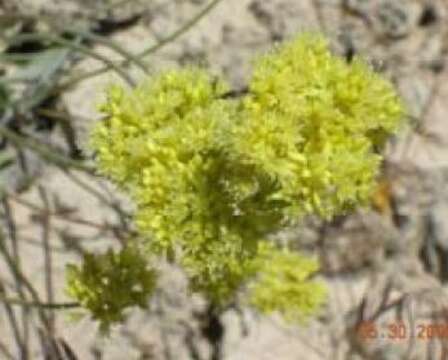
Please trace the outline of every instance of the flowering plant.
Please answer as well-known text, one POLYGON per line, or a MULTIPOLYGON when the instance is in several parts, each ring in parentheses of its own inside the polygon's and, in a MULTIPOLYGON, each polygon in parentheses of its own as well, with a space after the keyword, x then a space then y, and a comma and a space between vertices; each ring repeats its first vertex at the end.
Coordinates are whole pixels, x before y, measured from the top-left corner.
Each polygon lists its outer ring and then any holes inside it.
MULTIPOLYGON (((349 63, 331 54, 325 39, 317 34, 301 34, 295 39, 279 46, 256 60, 247 93, 240 97, 231 97, 229 85, 197 67, 168 71, 145 81, 130 92, 117 85, 109 89, 108 98, 101 108, 107 119, 97 124, 92 134, 91 143, 97 154, 98 169, 131 198, 136 205, 135 221, 140 237, 137 241, 149 258, 155 255, 167 258, 181 265, 190 279, 191 289, 204 294, 215 306, 226 306, 240 290, 246 289, 248 302, 264 312, 279 311, 289 319, 299 319, 316 312, 325 299, 325 288, 311 277, 319 267, 315 260, 278 246, 268 240, 270 234, 296 223, 307 214, 317 214, 327 219, 367 202, 373 189, 382 156, 373 149, 383 144, 387 136, 397 130, 404 109, 391 83, 379 76, 361 58, 349 63)), ((112 275, 126 267, 138 278, 125 277, 128 283, 139 282, 148 297, 154 289, 156 275, 135 270, 144 266, 141 252, 134 258, 125 255, 126 261, 118 261, 111 255, 100 255, 98 261, 106 266, 93 266, 92 258, 87 258, 83 268, 72 267, 68 282, 69 292, 103 321, 121 320, 120 316, 96 310, 115 283, 124 278, 112 275), (108 285, 88 273, 97 268, 109 279, 108 285), (95 287, 102 289, 93 300, 87 298, 95 287), (152 281, 141 278, 146 274, 152 281)), ((107 304, 118 313, 126 306, 143 304, 140 292, 137 297, 109 298, 107 304)))

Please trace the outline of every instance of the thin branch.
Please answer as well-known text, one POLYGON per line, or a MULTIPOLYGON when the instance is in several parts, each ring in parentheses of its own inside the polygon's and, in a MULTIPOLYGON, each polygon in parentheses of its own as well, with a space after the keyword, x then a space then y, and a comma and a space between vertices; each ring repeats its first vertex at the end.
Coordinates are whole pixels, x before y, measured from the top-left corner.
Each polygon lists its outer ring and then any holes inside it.
POLYGON ((43 116, 56 120, 64 121, 65 122, 69 123, 73 120, 87 121, 90 120, 86 117, 81 115, 75 115, 66 113, 68 112, 57 111, 52 109, 46 108, 40 108, 36 109, 36 114, 43 116))
MULTIPOLYGON (((90 194, 96 197, 101 202, 115 211, 122 227, 127 232, 131 231, 128 220, 131 218, 131 214, 121 208, 120 204, 114 199, 108 200, 105 195, 101 193, 96 189, 89 184, 85 182, 74 174, 75 173, 66 169, 61 169, 64 174, 77 185, 84 190, 90 194)), ((120 230, 117 226, 109 225, 113 231, 120 230)), ((121 239, 121 235, 119 238, 121 239)))
POLYGON ((102 203, 110 207, 115 208, 115 204, 114 204, 106 198, 106 196, 89 184, 80 179, 80 178, 71 171, 62 168, 61 170, 63 174, 76 184, 78 186, 85 191, 96 198, 102 203))
POLYGON ((49 215, 60 218, 60 219, 65 221, 87 226, 97 229, 102 230, 108 230, 113 232, 116 230, 114 226, 108 223, 104 224, 101 224, 80 218, 68 216, 66 212, 60 212, 52 211, 48 212, 40 207, 26 200, 22 199, 15 194, 7 193, 8 196, 18 203, 32 210, 44 215, 49 215))
POLYGON ((29 136, 25 137, 14 132, 9 129, 3 125, 0 124, 0 134, 17 145, 18 146, 28 148, 34 151, 43 158, 59 166, 64 167, 69 167, 84 171, 90 174, 95 174, 94 168, 93 168, 81 162, 60 154, 60 149, 54 149, 47 145, 41 143, 34 139, 29 136))
MULTIPOLYGON (((9 253, 5 243, 3 234, 0 231, 0 252, 4 257, 9 268, 13 274, 13 276, 17 277, 28 291, 32 298, 35 303, 40 303, 39 296, 37 290, 33 286, 26 276, 23 274, 19 265, 15 263, 13 257, 9 253)), ((41 309, 38 313, 41 320, 43 324, 48 325, 47 319, 45 314, 41 309)), ((19 298, 18 300, 24 304, 19 298)))
MULTIPOLYGON (((41 241, 38 240, 33 238, 28 237, 24 237, 20 239, 22 240, 21 241, 30 245, 31 246, 40 248, 42 246, 41 241)), ((65 254, 69 251, 67 249, 61 246, 54 246, 54 245, 50 247, 50 250, 55 253, 58 253, 65 254)))
POLYGON ((69 309, 78 308, 82 306, 76 302, 58 303, 45 303, 38 301, 39 302, 31 301, 23 301, 19 299, 15 298, 10 298, 0 295, 0 301, 7 304, 28 307, 33 308, 31 307, 37 308, 41 310, 45 309, 60 310, 65 310, 69 309))
MULTIPOLYGON (((42 223, 42 244, 44 256, 45 276, 45 284, 47 299, 47 303, 53 303, 54 296, 53 285, 52 253, 50 247, 50 211, 50 205, 48 197, 46 192, 44 188, 39 185, 38 188, 40 196, 44 205, 44 215, 42 223)), ((50 311, 48 316, 49 326, 49 330, 50 336, 54 337, 55 333, 55 320, 54 313, 50 311)))
POLYGON ((165 38, 161 40, 156 44, 147 48, 138 55, 140 57, 144 57, 157 51, 164 46, 173 41, 191 29, 195 25, 211 11, 221 0, 212 0, 206 7, 195 16, 188 21, 188 22, 165 38))
POLYGON ((8 43, 17 44, 30 41, 40 41, 44 40, 63 46, 67 47, 73 50, 78 51, 93 58, 102 62, 110 69, 115 70, 125 81, 128 84, 132 87, 135 86, 135 82, 119 65, 112 61, 107 57, 92 50, 88 47, 65 39, 62 37, 48 33, 40 32, 41 33, 20 34, 6 40, 8 43))
POLYGON ((146 74, 148 74, 148 70, 147 66, 140 57, 134 55, 130 52, 122 47, 115 41, 109 38, 83 30, 77 30, 73 29, 68 31, 70 32, 79 35, 86 39, 91 40, 98 43, 106 46, 110 48, 122 56, 126 59, 127 63, 134 63, 138 67, 146 74))
MULTIPOLYGON (((20 267, 20 259, 19 242, 17 236, 17 231, 16 226, 11 208, 7 197, 3 197, 2 201, 6 222, 7 227, 11 241, 12 245, 12 255, 16 264, 20 267)), ((20 339, 21 347, 20 345, 21 356, 24 360, 29 358, 28 350, 29 342, 29 313, 28 309, 24 308, 21 313, 22 323, 22 329, 23 333, 20 339)), ((25 295, 22 284, 20 280, 17 276, 14 276, 15 286, 20 299, 25 300, 25 295)), ((10 316, 15 314, 11 313, 10 316)))
MULTIPOLYGON (((207 6, 183 25, 179 28, 174 31, 156 44, 149 47, 137 55, 137 57, 142 58, 157 51, 166 45, 172 42, 182 35, 188 31, 210 12, 221 0, 212 0, 207 6)), ((83 80, 97 76, 102 74, 110 70, 112 68, 109 66, 104 66, 102 68, 76 76, 70 79, 69 79, 54 90, 60 91, 70 87, 74 85, 83 80)), ((127 60, 119 63, 120 66, 126 66, 129 64, 127 60)), ((116 63, 113 64, 117 65, 116 63)))
MULTIPOLYGON (((28 354, 27 347, 24 342, 21 335, 17 319, 15 314, 10 304, 5 303, 4 305, 7 317, 11 327, 16 345, 20 354, 21 358, 26 359, 28 358, 28 354)), ((5 292, 2 284, 0 281, 0 297, 5 292)))

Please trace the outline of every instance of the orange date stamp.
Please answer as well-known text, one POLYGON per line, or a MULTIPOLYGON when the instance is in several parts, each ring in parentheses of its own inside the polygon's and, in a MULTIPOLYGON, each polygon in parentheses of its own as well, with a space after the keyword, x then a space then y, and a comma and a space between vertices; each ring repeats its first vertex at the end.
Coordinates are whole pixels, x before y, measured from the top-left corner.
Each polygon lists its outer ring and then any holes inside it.
POLYGON ((359 324, 357 328, 357 333, 361 340, 379 340, 379 339, 395 341, 402 341, 411 339, 422 340, 448 339, 448 323, 426 323, 416 324, 412 327, 408 324, 399 321, 382 324, 381 326, 373 322, 366 321, 359 324))

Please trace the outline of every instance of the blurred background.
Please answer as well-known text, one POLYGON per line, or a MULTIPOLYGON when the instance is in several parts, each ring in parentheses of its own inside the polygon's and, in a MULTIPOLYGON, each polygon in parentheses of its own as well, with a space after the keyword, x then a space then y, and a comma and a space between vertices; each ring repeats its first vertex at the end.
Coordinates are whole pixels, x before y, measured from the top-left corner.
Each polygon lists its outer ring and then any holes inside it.
POLYGON ((448 131, 448 1, 442 0, 0 0, 0 359, 186 359, 279 360, 350 359, 448 359, 448 131), (65 293, 64 270, 66 263, 79 262, 85 249, 103 251, 124 242, 132 229, 128 200, 92 171, 92 155, 85 147, 89 129, 100 117, 97 108, 104 96, 103 89, 113 82, 137 83, 142 77, 168 67, 199 64, 227 77, 236 91, 246 86, 253 57, 303 30, 321 31, 327 35, 335 52, 350 62, 354 56, 362 56, 377 70, 393 81, 407 105, 409 120, 399 135, 390 139, 384 151, 385 163, 370 207, 328 222, 309 217, 297 228, 286 230, 277 236, 293 242, 298 249, 317 255, 323 265, 319 276, 330 288, 328 303, 320 316, 301 326, 288 326, 278 318, 262 316, 237 304, 217 318, 208 313, 204 299, 187 294, 187 282, 179 269, 167 266, 160 286, 147 311, 131 310, 125 323, 114 328, 109 338, 99 336, 97 325, 77 310, 65 293))

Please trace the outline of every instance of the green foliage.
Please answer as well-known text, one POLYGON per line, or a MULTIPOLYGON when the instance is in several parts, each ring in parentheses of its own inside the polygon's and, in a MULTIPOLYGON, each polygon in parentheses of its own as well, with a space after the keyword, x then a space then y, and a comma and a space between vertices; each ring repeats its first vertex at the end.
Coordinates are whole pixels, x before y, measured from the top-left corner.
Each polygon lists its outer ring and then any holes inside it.
POLYGON ((202 292, 215 304, 224 305, 234 297, 237 290, 254 279, 258 279, 252 287, 251 303, 264 311, 280 310, 289 318, 296 318, 316 310, 325 295, 321 285, 310 282, 307 277, 316 270, 316 263, 293 253, 281 252, 264 245, 268 235, 301 219, 304 215, 314 213, 328 218, 367 201, 371 194, 381 158, 373 149, 382 145, 385 136, 396 130, 403 113, 402 105, 391 84, 372 71, 360 58, 349 64, 331 54, 325 40, 318 35, 304 34, 256 60, 248 95, 237 99, 225 96, 229 86, 202 70, 193 68, 169 71, 146 81, 136 89, 128 92, 117 86, 111 88, 106 102, 101 108, 107 119, 96 126, 92 135, 92 147, 97 153, 99 170, 131 196, 137 207, 135 221, 150 253, 170 257, 182 265, 190 278, 192 290, 202 292))
POLYGON ((133 246, 128 246, 119 252, 109 251, 103 254, 97 255, 88 253, 84 255, 82 267, 71 265, 67 266, 67 293, 77 300, 84 308, 88 309, 95 320, 99 320, 101 330, 107 333, 111 324, 124 319, 124 309, 133 306, 146 307, 148 297, 154 292, 156 277, 155 271, 148 266, 147 261, 139 250, 133 246))

